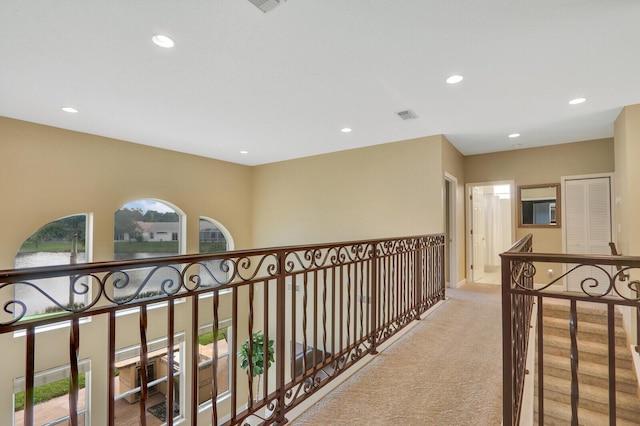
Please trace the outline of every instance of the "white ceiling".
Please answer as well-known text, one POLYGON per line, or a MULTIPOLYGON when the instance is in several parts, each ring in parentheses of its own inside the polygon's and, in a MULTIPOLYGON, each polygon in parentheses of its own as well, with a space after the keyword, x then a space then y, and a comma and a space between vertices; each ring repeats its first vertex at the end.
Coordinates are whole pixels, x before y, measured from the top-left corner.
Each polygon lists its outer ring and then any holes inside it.
POLYGON ((613 136, 613 122, 623 106, 640 102, 640 0, 287 0, 266 15, 247 0, 1 0, 0 5, 0 115, 244 164, 253 165, 442 133, 465 155, 513 149, 514 144, 530 147, 613 136), (162 49, 151 42, 152 34, 169 34, 176 42, 174 49, 162 49), (412 109, 419 119, 403 122, 395 112, 412 109), (444 83, 450 74, 462 74, 466 78, 456 86, 444 83), (76 106, 78 114, 63 113, 60 106, 76 106), (569 99, 587 97, 586 103, 570 106, 569 99), (521 133, 519 139, 508 139, 508 133, 521 133), (342 127, 352 127, 352 133, 341 133, 342 127))

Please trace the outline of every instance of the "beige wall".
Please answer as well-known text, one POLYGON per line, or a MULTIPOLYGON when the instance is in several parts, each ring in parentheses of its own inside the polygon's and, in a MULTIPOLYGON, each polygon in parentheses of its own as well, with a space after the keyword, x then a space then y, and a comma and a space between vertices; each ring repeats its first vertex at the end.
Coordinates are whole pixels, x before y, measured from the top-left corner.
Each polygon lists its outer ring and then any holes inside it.
MULTIPOLYGON (((114 212, 127 202, 142 198, 153 198, 170 202, 180 208, 187 216, 187 253, 198 252, 199 228, 198 218, 202 215, 218 220, 230 231, 238 248, 249 248, 251 240, 250 223, 251 207, 251 168, 224 162, 5 118, 0 118, 0 151, 3 164, 0 170, 0 198, 5 202, 0 214, 2 241, 0 245, 0 269, 13 269, 15 255, 26 238, 43 225, 64 216, 81 213, 93 213, 94 261, 113 260, 114 212)), ((106 418, 105 398, 107 370, 106 347, 107 323, 104 318, 96 318, 82 327, 80 357, 92 359, 93 407, 95 418, 106 418)), ((68 363, 68 346, 55 343, 68 340, 68 328, 38 334, 36 370, 40 371, 68 363)), ((9 354, 23 354, 25 345, 24 339, 8 333, 0 336, 1 355, 5 363, 0 374, 0 388, 12 389, 13 379, 24 373, 24 356, 5 356, 9 354)), ((118 317, 118 347, 132 344, 131 337, 138 336, 122 330, 137 330, 138 314, 118 317)), ((149 340, 166 333, 166 312, 161 308, 149 313, 149 340)), ((190 330, 190 303, 176 305, 176 332, 190 330)), ((10 424, 12 399, 2 397, 0 401, 0 424, 10 424)), ((246 331, 244 316, 238 326, 246 331)), ((6 290, 1 300, 7 300, 11 295, 6 290)))
POLYGON ((629 193, 629 186, 627 181, 629 170, 629 165, 627 160, 628 150, 628 140, 627 117, 629 110, 625 107, 617 118, 614 124, 615 166, 615 178, 614 199, 622 201, 615 207, 616 221, 618 225, 617 240, 617 249, 619 253, 629 254, 629 240, 627 232, 618 232, 623 229, 628 229, 630 223, 629 218, 630 211, 628 207, 630 202, 629 193))
MULTIPOLYGON (((465 157, 465 176, 467 183, 486 182, 508 180, 514 180, 516 185, 525 185, 549 183, 559 183, 562 176, 614 172, 614 158, 613 139, 600 139, 595 140, 535 148, 517 150, 469 156, 465 157)), ((544 253, 562 253, 562 225, 556 229, 546 228, 518 228, 516 222, 516 241, 529 233, 533 234, 534 251, 544 253)), ((546 280, 546 271, 551 268, 556 276, 559 272, 556 265, 539 264, 536 268, 545 274, 542 279, 546 280)))
POLYGON ((275 163, 255 167, 253 178, 253 246, 262 247, 323 242, 329 242, 435 233, 443 231, 443 212, 442 201, 443 179, 441 150, 442 136, 433 136, 275 163))
POLYGON ((456 217, 454 225, 456 230, 457 266, 457 277, 453 277, 454 282, 450 285, 455 286, 466 277, 466 258, 465 235, 465 180, 464 157, 447 139, 443 137, 442 146, 442 158, 443 172, 453 177, 457 180, 457 186, 455 195, 456 213, 456 217))
POLYGON ((633 219, 633 213, 640 210, 640 190, 637 184, 637 161, 640 157, 640 105, 626 106, 617 119, 614 126, 615 142, 615 180, 616 220, 618 225, 617 236, 618 251, 626 255, 640 256, 640 241, 637 237, 640 233, 640 221, 633 219))
MULTIPOLYGON (((469 156, 465 157, 465 175, 467 183, 499 181, 504 180, 514 180, 516 185, 526 185, 548 183, 559 183, 562 176, 614 172, 614 161, 613 138, 596 140, 566 144, 469 156)), ((534 250, 540 252, 562 252, 562 238, 561 229, 516 228, 516 239, 530 233, 534 235, 534 250)))
MULTIPOLYGON (((637 184, 636 164, 640 156, 640 105, 626 106, 616 120, 614 126, 615 154, 615 175, 614 198, 616 202, 615 208, 617 228, 617 244, 618 252, 624 255, 640 256, 640 221, 636 219, 634 213, 640 209, 640 190, 637 184)), ((623 324, 629 336, 635 336, 639 325, 634 311, 627 309, 622 309, 623 315, 623 324)), ((618 281, 617 289, 628 297, 636 297, 627 287, 618 281)), ((640 279, 640 274, 632 268, 629 272, 632 281, 640 279)))
POLYGON ((238 248, 249 248, 251 241, 250 223, 251 207, 251 168, 234 164, 61 129, 44 126, 0 117, 0 150, 3 165, 0 169, 0 198, 6 202, 0 213, 2 240, 0 247, 0 269, 12 268, 15 255, 23 241, 44 224, 65 216, 81 213, 94 213, 94 261, 113 260, 114 212, 127 202, 142 198, 154 198, 170 202, 180 208, 187 216, 187 253, 198 252, 198 218, 202 215, 216 219, 230 231, 238 248))

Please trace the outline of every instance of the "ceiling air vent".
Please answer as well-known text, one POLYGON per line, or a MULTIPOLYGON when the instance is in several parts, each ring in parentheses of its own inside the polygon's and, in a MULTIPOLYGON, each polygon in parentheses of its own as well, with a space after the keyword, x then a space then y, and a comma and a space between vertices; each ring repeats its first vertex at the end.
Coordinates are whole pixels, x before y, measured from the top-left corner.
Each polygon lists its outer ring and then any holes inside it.
POLYGON ((279 5, 281 0, 248 0, 265 13, 268 12, 273 9, 277 6, 279 5))
POLYGON ((411 110, 407 110, 403 111, 397 112, 397 114, 401 119, 405 120, 409 120, 416 119, 417 117, 417 115, 411 110))

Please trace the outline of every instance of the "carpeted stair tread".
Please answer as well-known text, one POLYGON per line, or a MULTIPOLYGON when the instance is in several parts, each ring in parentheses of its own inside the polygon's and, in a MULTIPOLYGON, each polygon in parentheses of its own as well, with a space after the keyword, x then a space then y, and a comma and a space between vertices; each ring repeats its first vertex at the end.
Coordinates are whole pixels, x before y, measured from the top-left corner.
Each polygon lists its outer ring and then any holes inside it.
MULTIPOLYGON (((578 307, 577 317, 579 322, 588 322, 607 325, 608 321, 608 317, 606 308, 599 306, 588 306, 584 304, 580 304, 578 307)), ((545 302, 543 308, 543 313, 544 317, 556 317, 565 319, 569 318, 569 313, 570 309, 568 304, 552 303, 545 302)), ((622 326, 622 313, 617 308, 614 315, 616 327, 622 326)))
MULTIPOLYGON (((609 371, 608 364, 580 361, 579 364, 579 380, 583 383, 600 386, 607 388, 609 371)), ((571 364, 569 358, 550 354, 545 354, 544 359, 544 370, 546 374, 566 379, 571 379, 571 364)), ((616 388, 620 391, 632 394, 637 394, 637 381, 635 373, 631 370, 616 366, 616 388)))
MULTIPOLYGON (((577 336, 579 340, 607 343, 608 339, 608 329, 607 325, 603 324, 588 322, 578 320, 578 332, 577 336)), ((569 318, 549 317, 545 317, 543 321, 545 333, 567 337, 570 336, 569 318)), ((614 331, 617 345, 627 345, 627 337, 622 327, 615 327, 614 331)))
MULTIPOLYGON (((609 369, 608 318, 606 307, 595 304, 578 304, 577 322, 579 410, 578 417, 580 425, 609 425, 609 369)), ((561 302, 544 303, 542 324, 543 328, 544 416, 544 425, 571 425, 571 370, 570 351, 571 345, 569 321, 569 303, 561 302)), ((638 383, 626 335, 622 326, 622 315, 617 308, 615 312, 616 404, 616 425, 640 425, 640 398, 638 394, 638 383)), ((538 394, 538 375, 534 378, 536 401, 538 394)), ((537 420, 537 404, 534 404, 534 412, 537 420)))
MULTIPOLYGON (((548 426, 571 426, 571 406, 548 398, 544 398, 544 424, 548 426)), ((597 413, 583 408, 579 408, 578 415, 578 424, 581 426, 600 426, 609 424, 609 418, 608 414, 597 413)), ((616 421, 617 426, 637 426, 639 422, 618 418, 616 421)), ((534 418, 536 425, 539 418, 536 410, 534 418)))
MULTIPOLYGON (((578 341, 579 359, 589 362, 608 364, 608 347, 607 343, 578 341)), ((549 354, 568 357, 570 353, 571 342, 569 337, 565 337, 545 334, 543 340, 545 354, 549 354)), ((621 368, 628 369, 633 368, 632 358, 627 347, 616 345, 616 366, 621 368)))
MULTIPOLYGON (((604 414, 608 414, 608 389, 580 382, 579 387, 579 407, 604 414)), ((571 380, 552 376, 545 376, 544 381, 544 397, 569 405, 571 404, 571 380)), ((640 399, 637 395, 633 395, 623 392, 616 392, 616 405, 618 418, 640 421, 640 399)))

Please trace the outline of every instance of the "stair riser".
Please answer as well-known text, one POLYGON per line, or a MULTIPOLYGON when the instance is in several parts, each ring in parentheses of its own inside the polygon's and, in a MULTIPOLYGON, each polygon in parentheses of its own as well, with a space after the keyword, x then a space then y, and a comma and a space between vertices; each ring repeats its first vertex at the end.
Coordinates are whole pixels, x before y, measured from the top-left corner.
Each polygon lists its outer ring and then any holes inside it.
MULTIPOLYGON (((608 338, 607 334, 600 334, 585 332, 578 329, 578 341, 590 342, 606 344, 608 343, 608 338)), ((563 329, 555 327, 545 327, 543 332, 548 335, 553 335, 561 337, 570 338, 570 332, 569 328, 563 329)), ((629 344, 625 336, 616 335, 616 346, 625 347, 629 344)))
MULTIPOLYGON (((579 383, 589 384, 607 389, 608 387, 608 378, 584 374, 579 374, 578 377, 579 383)), ((623 380, 618 378, 616 380, 616 387, 617 391, 626 393, 632 395, 637 395, 637 385, 635 382, 631 382, 626 379, 623 380)), ((571 373, 570 369, 565 369, 550 367, 545 367, 544 372, 545 375, 562 378, 567 380, 571 380, 571 373)), ((536 387, 537 385, 537 379, 536 381, 536 387)))
MULTIPOLYGON (((608 401, 601 402, 587 399, 581 396, 579 400, 579 407, 585 409, 601 414, 608 415, 609 411, 608 405, 608 401)), ((631 421, 637 421, 639 417, 640 407, 632 407, 626 406, 620 401, 616 401, 616 411, 617 417, 623 419, 631 421)), ((560 392, 550 389, 545 389, 544 397, 567 405, 570 407, 571 403, 571 399, 570 395, 566 395, 562 392, 560 392)))
MULTIPOLYGON (((544 426, 571 426, 571 406, 565 406, 565 409, 561 414, 556 411, 551 413, 546 410, 544 417, 544 426)), ((585 410, 579 410, 578 416, 580 426, 602 426, 608 424, 608 419, 604 419, 600 418, 596 419, 591 419, 589 414, 585 414, 585 410)), ((638 422, 634 420, 630 421, 625 419, 617 418, 616 421, 616 426, 637 426, 638 422)), ((537 408, 537 404, 534 410, 534 423, 536 426, 539 422, 539 417, 537 408)))
MULTIPOLYGON (((571 406, 564 404, 545 398, 544 401, 544 425, 571 425, 571 406)), ((609 413, 605 414, 593 412, 582 408, 578 408, 578 419, 581 426, 601 426, 609 424, 609 413)), ((617 417, 616 422, 616 426, 638 426, 638 422, 634 420, 631 421, 617 417)), ((536 403, 533 409, 533 413, 535 421, 534 424, 538 424, 538 404, 536 403)))
MULTIPOLYGON (((608 359, 606 354, 602 354, 590 352, 583 350, 582 351, 579 346, 578 359, 587 362, 591 362, 603 365, 608 365, 608 359)), ((559 356, 569 358, 570 354, 570 349, 549 344, 546 344, 544 348, 545 353, 559 356)), ((616 353, 616 365, 618 368, 631 370, 633 367, 632 360, 624 355, 621 351, 617 350, 616 353)))
MULTIPOLYGON (((578 313, 578 323, 582 322, 586 322, 603 325, 608 325, 608 316, 605 314, 582 314, 578 313)), ((564 320, 568 322, 569 316, 568 310, 563 312, 559 311, 552 310, 550 311, 545 308, 543 315, 543 318, 555 318, 564 320)), ((621 314, 616 314, 614 320, 616 327, 622 327, 623 323, 621 314)))

